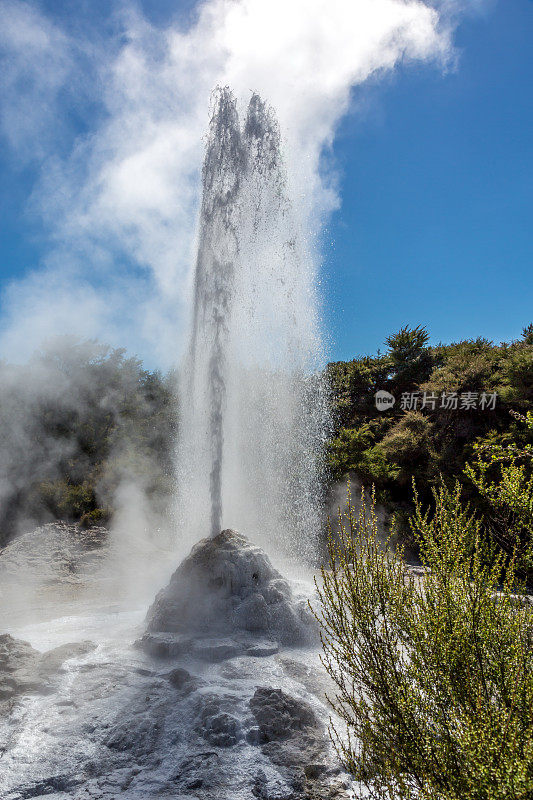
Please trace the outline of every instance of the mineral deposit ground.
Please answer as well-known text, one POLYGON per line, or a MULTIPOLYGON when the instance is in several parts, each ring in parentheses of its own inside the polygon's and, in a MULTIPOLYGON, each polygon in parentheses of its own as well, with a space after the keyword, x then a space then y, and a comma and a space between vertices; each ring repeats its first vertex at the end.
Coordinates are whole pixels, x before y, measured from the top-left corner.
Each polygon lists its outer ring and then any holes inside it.
MULTIPOLYGON (((198 542, 148 608, 127 609, 122 601, 108 602, 99 570, 104 555, 79 550, 75 526, 47 526, 46 535, 56 543, 38 566, 45 579, 39 590, 43 613, 50 618, 54 593, 64 609, 66 589, 73 614, 53 619, 14 626, 0 637, 0 795, 3 800, 30 798, 127 798, 138 800, 163 797, 231 800, 323 798, 348 798, 349 779, 341 771, 328 739, 327 679, 319 661, 316 623, 307 606, 308 586, 292 583, 279 573, 262 550, 232 530, 198 542), (87 591, 92 571, 106 605, 71 602, 76 592, 87 591)), ((5 548, 0 559, 4 592, 15 567, 43 534, 42 529, 5 548)))

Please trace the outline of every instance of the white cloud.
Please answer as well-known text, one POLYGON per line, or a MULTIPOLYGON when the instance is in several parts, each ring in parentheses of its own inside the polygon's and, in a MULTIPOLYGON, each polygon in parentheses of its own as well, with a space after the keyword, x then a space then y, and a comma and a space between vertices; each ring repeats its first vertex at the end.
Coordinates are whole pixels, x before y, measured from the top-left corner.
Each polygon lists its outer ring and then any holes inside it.
POLYGON ((48 158, 31 203, 45 218, 56 249, 43 270, 14 285, 8 293, 0 350, 8 355, 34 347, 43 330, 89 333, 127 345, 165 365, 173 360, 189 284, 199 189, 199 176, 210 93, 215 84, 230 85, 244 103, 256 90, 276 108, 286 143, 288 164, 304 217, 316 219, 328 213, 337 201, 329 176, 320 174, 320 155, 332 142, 337 124, 350 105, 351 88, 406 61, 446 61, 451 49, 449 28, 437 9, 416 0, 206 0, 189 30, 152 27, 139 13, 130 9, 122 18, 121 39, 116 38, 106 50, 69 38, 53 22, 25 3, 3 1, 9 20, 1 39, 8 52, 3 130, 12 146, 29 149, 38 141, 51 152, 63 89, 75 79, 82 66, 76 53, 92 53, 95 76, 93 102, 100 104, 99 122, 89 135, 80 136, 66 156, 48 158), (13 334, 16 329, 27 331, 23 339, 13 334))

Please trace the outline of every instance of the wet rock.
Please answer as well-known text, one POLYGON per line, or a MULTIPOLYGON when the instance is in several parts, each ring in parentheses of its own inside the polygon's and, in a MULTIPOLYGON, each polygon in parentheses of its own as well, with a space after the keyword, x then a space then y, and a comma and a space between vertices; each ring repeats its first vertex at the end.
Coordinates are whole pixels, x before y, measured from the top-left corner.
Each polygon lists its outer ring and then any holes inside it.
POLYGON ((317 779, 326 772, 328 768, 326 764, 321 763, 317 764, 309 764, 304 767, 304 772, 306 777, 310 779, 317 779))
POLYGON ((230 747, 234 745, 242 738, 241 725, 239 721, 233 714, 229 712, 227 706, 234 703, 233 698, 214 695, 207 695, 202 698, 198 718, 197 729, 201 736, 212 745, 218 747, 230 747))
POLYGON ((195 638, 184 634, 157 632, 146 632, 143 637, 135 642, 135 646, 152 656, 156 658, 179 658, 185 656, 208 662, 221 662, 247 653, 251 645, 249 640, 242 640, 229 637, 216 636, 195 638))
POLYGON ((284 601, 272 605, 270 609, 271 626, 271 630, 283 632, 280 641, 285 644, 303 644, 308 643, 317 636, 317 624, 305 601, 295 601, 291 603, 284 601))
POLYGON ((305 610, 304 605, 293 598, 289 585, 275 569, 264 552, 235 531, 225 530, 216 537, 200 541, 174 573, 168 586, 158 594, 147 615, 148 632, 157 632, 225 634, 239 632, 261 634, 286 644, 304 644, 317 636, 314 618, 305 610))
POLYGON ((148 668, 142 667, 137 667, 139 666, 133 668, 133 670, 135 674, 145 677, 153 677, 157 675, 158 673, 154 670, 148 668))
POLYGON ((201 789, 208 790, 217 786, 220 782, 221 762, 220 756, 215 751, 207 751, 193 754, 182 761, 177 769, 169 779, 176 784, 180 790, 192 791, 196 789, 201 789))
MULTIPOLYGON (((282 768, 285 777, 296 792, 301 792, 308 782, 314 778, 313 774, 306 775, 304 765, 321 765, 325 760, 327 749, 327 740, 322 727, 310 705, 287 694, 279 689, 259 687, 248 704, 257 723, 259 744, 264 754, 276 765, 282 768)), ((318 777, 320 768, 313 770, 318 777)))
POLYGON ((227 747, 235 745, 240 737, 240 723, 235 717, 227 713, 220 713, 206 719, 204 737, 211 745, 219 747, 227 747))
POLYGON ((96 646, 94 642, 86 640, 81 642, 62 645, 44 653, 41 658, 40 663, 40 671, 51 673, 62 669, 65 662, 72 658, 79 658, 95 650, 96 646))
POLYGON ((138 640, 133 645, 142 650, 148 654, 156 658, 167 658, 178 657, 189 654, 193 645, 193 641, 190 636, 167 634, 159 632, 147 632, 138 640))
POLYGON ((245 653, 247 656, 258 657, 265 657, 276 654, 279 650, 279 646, 277 642, 267 640, 263 640, 255 643, 246 649, 245 653))
POLYGON ((56 797, 62 797, 77 787, 81 782, 79 778, 74 777, 67 775, 55 775, 48 778, 27 785, 20 790, 15 796, 18 800, 28 800, 29 798, 56 797))
POLYGON ((311 706, 286 694, 280 689, 273 689, 266 687, 259 687, 250 701, 250 708, 258 724, 260 732, 260 739, 262 743, 286 739, 306 729, 314 729, 318 728, 318 722, 311 706))
POLYGON ((246 733, 246 741, 250 744, 254 746, 260 745, 261 741, 261 731, 259 726, 252 726, 246 733))
POLYGON ((279 659, 287 675, 302 684, 306 691, 314 695, 322 701, 325 695, 333 695, 335 691, 335 685, 331 679, 324 670, 317 670, 315 666, 285 657, 279 659))
POLYGON ((8 634, 2 634, 0 638, 0 701, 28 691, 34 691, 42 685, 42 681, 37 672, 37 666, 42 655, 27 642, 16 639, 8 634))
POLYGON ((84 642, 64 645, 49 651, 43 654, 36 650, 27 642, 16 639, 8 634, 2 634, 0 638, 0 701, 10 699, 22 694, 33 692, 48 692, 53 690, 54 679, 67 659, 83 655, 96 647, 92 642, 84 642))
MULTIPOLYGON (((242 548, 254 550, 246 542, 235 556, 238 565, 232 578, 226 557, 222 579, 214 568, 205 580, 215 579, 209 601, 221 610, 204 626, 168 631, 149 630, 137 644, 151 657, 133 654, 128 646, 105 649, 106 659, 80 658, 94 646, 84 642, 40 654, 27 643, 8 640, 3 661, 16 673, 24 663, 32 676, 37 674, 58 691, 57 698, 33 697, 30 704, 9 702, 9 716, 0 717, 0 796, 17 800, 27 797, 80 798, 142 800, 156 796, 200 800, 239 797, 266 800, 334 800, 329 785, 337 777, 324 765, 332 764, 324 728, 309 704, 292 695, 293 680, 282 672, 313 678, 316 657, 308 658, 309 651, 289 652, 295 666, 291 671, 275 653, 293 637, 296 641, 307 628, 303 606, 291 594, 289 586, 271 567, 263 577, 254 571, 254 559, 247 563, 248 579, 240 584, 242 548), (262 671, 265 685, 274 674, 282 689, 254 688, 262 671), (53 782, 63 774, 74 775, 72 787, 53 782), (30 725, 33 746, 28 752, 23 734, 30 725), (75 659, 65 675, 67 657, 75 659), (275 657, 262 664, 256 658, 275 657), (169 659, 156 662, 153 657, 169 659)), ((223 547, 232 547, 233 534, 223 547)))
MULTIPOLYGON (((233 613, 233 623, 235 628, 254 633, 264 631, 265 622, 268 618, 269 614, 269 605, 263 595, 258 592, 254 592, 243 600, 235 609, 233 613)), ((283 602, 283 597, 281 600, 276 602, 283 602)))
POLYGON ((209 638, 202 638, 194 641, 192 655, 202 660, 213 662, 218 662, 232 658, 240 655, 245 651, 245 646, 241 643, 235 640, 228 638, 215 639, 209 638))
POLYGON ((253 795, 261 800, 294 800, 295 796, 293 787, 287 783, 279 779, 269 780, 263 771, 260 771, 255 778, 252 789, 253 795))
POLYGON ((52 583, 58 580, 77 581, 98 561, 102 560, 106 554, 109 531, 101 526, 83 530, 78 524, 71 524, 57 521, 43 526, 16 537, 0 551, 0 576, 2 583, 9 582, 11 576, 15 576, 22 571, 31 583, 42 582, 52 583))
POLYGON ((183 668, 177 668, 168 673, 167 677, 171 685, 176 689, 184 696, 196 691, 203 682, 183 668))
POLYGON ((255 674, 254 664, 248 658, 243 657, 228 661, 222 662, 219 673, 220 677, 227 681, 239 681, 245 678, 252 678, 255 674))
POLYGON ((119 752, 128 752, 138 757, 153 751, 155 747, 160 731, 158 720, 152 718, 149 713, 137 715, 113 726, 104 742, 108 748, 119 752))

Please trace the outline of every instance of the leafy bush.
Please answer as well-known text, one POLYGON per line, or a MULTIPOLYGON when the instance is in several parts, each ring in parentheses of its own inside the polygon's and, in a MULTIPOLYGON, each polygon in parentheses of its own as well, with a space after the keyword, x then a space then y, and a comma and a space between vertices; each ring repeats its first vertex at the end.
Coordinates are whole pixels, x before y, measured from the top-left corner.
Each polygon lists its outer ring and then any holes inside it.
POLYGON ((85 513, 80 517, 79 524, 80 528, 87 529, 96 526, 108 524, 111 513, 108 509, 103 509, 97 508, 92 511, 85 513))
POLYGON ((387 337, 386 342, 389 349, 388 357, 391 367, 391 379, 395 382, 396 389, 399 393, 410 390, 422 381, 429 377, 433 364, 433 359, 428 347, 429 335, 425 327, 419 326, 412 328, 405 326, 392 336, 387 337))
POLYGON ((338 535, 329 538, 329 565, 317 586, 322 608, 316 612, 322 626, 323 662, 337 689, 330 702, 347 729, 332 726, 332 736, 345 767, 368 789, 373 798, 424 798, 428 800, 525 800, 533 796, 533 616, 517 580, 515 563, 501 551, 488 550, 480 519, 462 502, 459 485, 453 492, 443 486, 434 493, 435 513, 431 516, 423 510, 417 497, 410 524, 419 544, 426 573, 422 579, 406 567, 401 549, 394 554, 379 541, 373 503, 369 513, 363 500, 356 519, 349 497, 347 516, 340 518, 338 535))
POLYGON ((50 482, 44 482, 37 487, 41 499, 45 508, 49 510, 54 518, 69 520, 75 520, 97 509, 97 502, 91 481, 85 481, 78 485, 69 483, 66 479, 50 482))
MULTIPOLYGON (((484 440, 475 446, 476 461, 466 466, 465 473, 469 477, 488 507, 486 515, 491 533, 496 542, 508 553, 514 555, 518 566, 530 579, 533 575, 533 445, 520 446, 515 442, 503 444, 499 441, 484 440)), ((521 415, 516 412, 512 415, 529 430, 533 432, 533 414, 521 415)))
POLYGON ((345 471, 359 468, 364 452, 370 448, 374 442, 374 435, 370 424, 366 423, 357 429, 341 429, 338 436, 328 444, 328 456, 330 467, 335 473, 335 477, 340 478, 345 471))
POLYGON ((395 465, 399 468, 396 475, 396 479, 401 485, 410 484, 415 469, 423 468, 427 472, 427 463, 431 449, 431 434, 432 428, 430 420, 420 412, 414 411, 409 411, 390 429, 378 446, 383 453, 387 461, 395 465))

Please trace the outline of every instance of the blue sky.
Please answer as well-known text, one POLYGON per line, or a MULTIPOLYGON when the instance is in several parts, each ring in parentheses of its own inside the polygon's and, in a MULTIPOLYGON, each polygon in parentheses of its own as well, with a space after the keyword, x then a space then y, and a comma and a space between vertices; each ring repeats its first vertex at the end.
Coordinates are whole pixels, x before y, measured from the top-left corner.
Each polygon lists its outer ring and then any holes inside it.
POLYGON ((497 341, 519 338, 522 328, 533 320, 533 3, 528 0, 502 0, 484 14, 463 20, 455 35, 459 58, 456 69, 444 75, 429 67, 411 67, 366 92, 367 115, 351 115, 340 125, 334 150, 342 170, 342 208, 334 216, 327 235, 325 290, 328 323, 334 337, 333 356, 341 359, 374 352, 383 344, 384 337, 404 325, 426 324, 434 343, 481 336, 497 341))
MULTIPOLYGON (((433 342, 483 336, 497 341, 518 338, 523 327, 533 320, 532 233, 531 216, 533 185, 533 2, 529 0, 501 0, 485 4, 483 12, 463 16, 454 34, 456 65, 445 70, 432 64, 413 62, 352 88, 352 109, 338 125, 328 164, 334 163, 339 175, 340 208, 334 212, 323 235, 322 289, 325 319, 332 359, 350 358, 382 348, 385 337, 403 325, 427 324, 433 342)), ((50 222, 35 212, 32 197, 43 163, 20 159, 4 147, 0 152, 0 254, 0 290, 37 268, 50 250, 50 222)), ((39 6, 51 21, 74 31, 88 21, 97 29, 114 28, 108 3, 47 0, 39 6)), ((188 20, 194 3, 148 2, 142 3, 143 12, 154 26, 165 26, 171 19, 188 20)), ((50 162, 91 124, 91 105, 70 106, 67 124, 50 162)))

